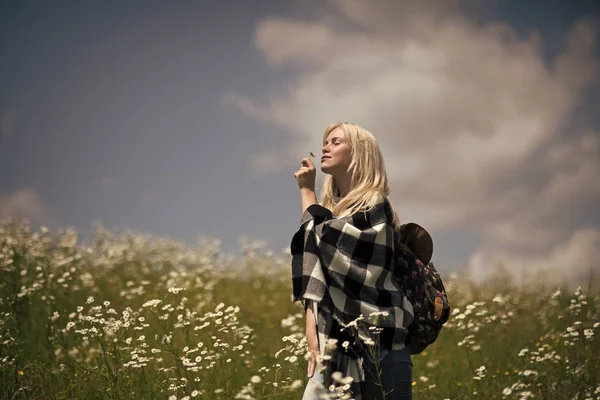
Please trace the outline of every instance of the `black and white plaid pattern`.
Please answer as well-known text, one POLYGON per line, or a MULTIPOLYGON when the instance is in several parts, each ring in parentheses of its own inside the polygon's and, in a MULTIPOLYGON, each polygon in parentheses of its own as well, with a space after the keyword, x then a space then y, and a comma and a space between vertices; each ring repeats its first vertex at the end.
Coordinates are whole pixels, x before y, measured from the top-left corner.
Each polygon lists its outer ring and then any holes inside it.
POLYGON ((335 218, 331 211, 317 204, 310 205, 302 215, 300 227, 293 237, 291 245, 292 263, 293 300, 303 302, 307 307, 312 301, 318 306, 317 324, 321 353, 327 340, 331 338, 338 339, 338 346, 328 363, 330 369, 324 373, 326 384, 332 371, 339 371, 346 376, 351 376, 354 380, 351 386, 354 399, 361 399, 364 386, 364 374, 362 363, 365 353, 364 341, 368 336, 359 331, 359 339, 339 330, 362 315, 364 319, 360 323, 367 327, 371 322, 368 318, 373 312, 388 312, 386 317, 380 316, 376 326, 383 329, 379 332, 380 360, 387 351, 403 349, 408 327, 413 320, 412 307, 394 277, 394 248, 395 232, 392 225, 392 214, 388 198, 382 197, 381 201, 369 212, 359 212, 349 217, 335 218), (352 345, 344 349, 340 345, 346 340, 352 345))

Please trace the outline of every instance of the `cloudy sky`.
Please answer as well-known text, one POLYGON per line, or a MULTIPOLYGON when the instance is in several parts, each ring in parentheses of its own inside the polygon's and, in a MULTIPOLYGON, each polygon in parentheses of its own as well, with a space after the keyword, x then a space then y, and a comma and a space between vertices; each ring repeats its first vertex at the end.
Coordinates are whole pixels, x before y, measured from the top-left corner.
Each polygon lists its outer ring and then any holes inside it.
POLYGON ((0 218, 28 216, 33 225, 74 226, 85 236, 97 219, 109 228, 129 228, 194 244, 200 234, 222 239, 224 250, 235 253, 242 235, 265 241, 275 252, 287 247, 300 218, 300 197, 293 174, 309 151, 320 153, 322 131, 329 122, 354 121, 371 131, 381 143, 392 188, 391 197, 402 220, 419 222, 433 234, 435 245, 434 261, 443 272, 467 265, 477 275, 502 261, 513 271, 552 268, 556 274, 600 270, 600 19, 598 1, 366 1, 352 0, 306 1, 143 1, 5 1, 0 4, 0 218))

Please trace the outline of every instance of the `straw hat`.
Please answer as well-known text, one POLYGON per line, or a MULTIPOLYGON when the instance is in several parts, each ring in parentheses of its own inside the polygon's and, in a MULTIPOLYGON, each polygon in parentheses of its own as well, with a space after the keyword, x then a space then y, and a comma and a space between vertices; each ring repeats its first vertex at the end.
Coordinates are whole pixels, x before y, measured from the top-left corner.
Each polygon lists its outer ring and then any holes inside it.
POLYGON ((408 250, 414 254, 423 264, 427 265, 431 260, 433 252, 433 241, 429 233, 421 226, 415 223, 408 223, 400 226, 401 236, 401 243, 408 248, 408 250))

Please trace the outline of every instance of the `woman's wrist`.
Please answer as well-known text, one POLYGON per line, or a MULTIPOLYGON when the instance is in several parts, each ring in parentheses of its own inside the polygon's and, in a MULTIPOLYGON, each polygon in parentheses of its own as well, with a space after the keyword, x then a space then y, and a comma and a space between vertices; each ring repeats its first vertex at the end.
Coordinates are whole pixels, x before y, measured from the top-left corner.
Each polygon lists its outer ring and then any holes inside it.
POLYGON ((303 187, 299 189, 302 194, 306 194, 308 195, 312 193, 313 195, 315 192, 314 188, 307 187, 303 187))
POLYGON ((301 188, 300 191, 301 191, 302 203, 302 212, 304 212, 309 206, 313 204, 317 204, 317 200, 315 192, 311 189, 309 188, 301 188))

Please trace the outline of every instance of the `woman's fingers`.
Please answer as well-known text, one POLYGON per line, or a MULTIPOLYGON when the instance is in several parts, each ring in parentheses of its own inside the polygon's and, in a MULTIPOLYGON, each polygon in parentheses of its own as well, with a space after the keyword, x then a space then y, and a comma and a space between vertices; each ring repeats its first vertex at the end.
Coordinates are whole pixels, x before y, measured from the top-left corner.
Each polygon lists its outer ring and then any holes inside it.
POLYGON ((315 369, 316 365, 316 361, 317 357, 314 351, 311 351, 311 356, 308 361, 308 369, 307 373, 309 378, 311 378, 314 374, 315 369))
POLYGON ((309 158, 305 158, 301 160, 302 166, 294 175, 297 181, 300 188, 308 188, 314 190, 315 182, 316 171, 312 162, 309 158))
POLYGON ((319 357, 319 350, 317 349, 312 350, 308 349, 311 355, 309 358, 308 363, 308 377, 311 378, 314 374, 316 366, 318 355, 319 357))
POLYGON ((294 176, 297 178, 301 175, 306 173, 310 171, 305 167, 301 167, 299 170, 294 173, 294 176))
POLYGON ((314 168, 314 165, 311 159, 309 158, 305 158, 301 160, 301 164, 306 167, 310 168, 314 168))
POLYGON ((315 362, 313 357, 311 357, 308 362, 308 368, 307 372, 308 378, 312 378, 313 374, 314 376, 315 362))

